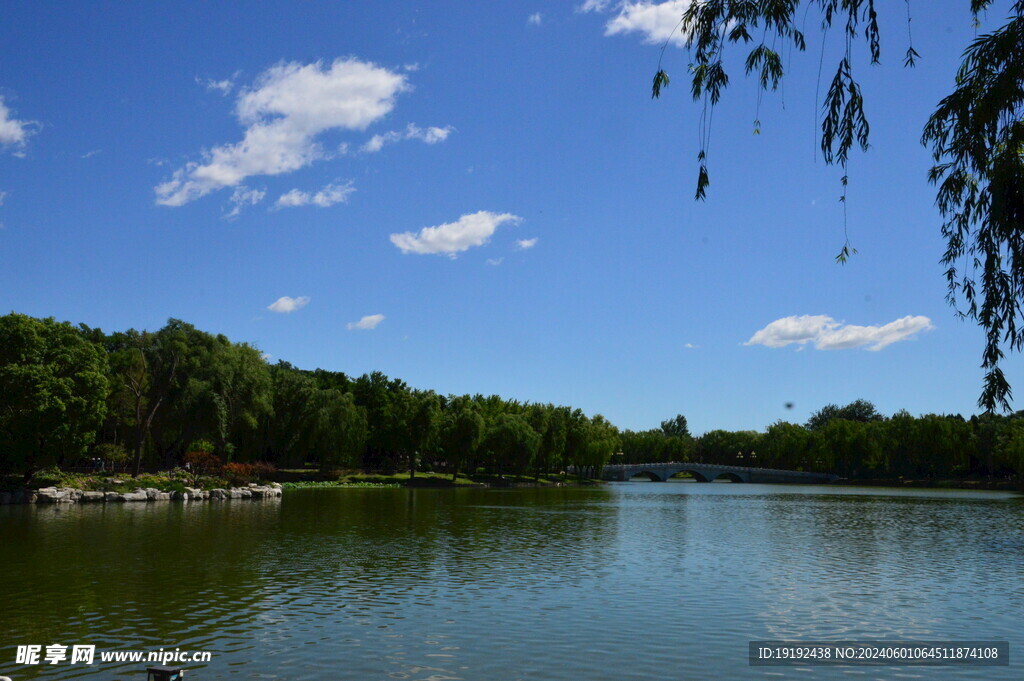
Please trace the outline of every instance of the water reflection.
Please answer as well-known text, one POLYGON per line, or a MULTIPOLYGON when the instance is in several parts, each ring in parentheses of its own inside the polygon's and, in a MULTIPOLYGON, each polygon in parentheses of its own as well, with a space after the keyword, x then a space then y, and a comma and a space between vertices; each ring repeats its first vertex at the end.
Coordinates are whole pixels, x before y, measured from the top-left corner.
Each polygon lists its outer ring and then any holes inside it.
MULTIPOLYGON (((1024 505, 1015 495, 842 488, 626 483, 593 489, 495 490, 305 490, 261 502, 0 508, 0 543, 9 557, 0 567, 5 602, 0 672, 23 678, 135 678, 145 664, 13 667, 15 644, 92 643, 105 650, 176 648, 214 651, 214 660, 190 673, 192 679, 633 679, 790 678, 797 670, 747 667, 747 642, 753 639, 996 638, 1023 643, 1018 615, 1024 602, 1024 505)), ((814 668, 798 672, 809 679, 913 677, 922 671, 908 668, 814 668)), ((1020 678, 1016 665, 1010 668, 925 669, 928 678, 1020 678)))

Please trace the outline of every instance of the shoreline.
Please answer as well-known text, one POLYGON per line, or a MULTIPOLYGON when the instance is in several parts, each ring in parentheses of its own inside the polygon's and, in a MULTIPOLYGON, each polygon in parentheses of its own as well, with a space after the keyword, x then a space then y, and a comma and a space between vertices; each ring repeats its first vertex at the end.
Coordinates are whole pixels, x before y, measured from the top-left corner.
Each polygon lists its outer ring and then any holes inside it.
POLYGON ((939 479, 868 478, 870 479, 840 479, 828 484, 845 486, 884 487, 900 489, 952 489, 990 491, 1008 491, 1024 493, 1024 481, 1014 480, 973 480, 939 479))
POLYGON ((64 487, 48 487, 36 489, 24 489, 0 492, 0 505, 40 504, 45 505, 71 503, 116 503, 172 501, 185 502, 212 501, 232 499, 254 499, 277 498, 282 496, 282 486, 277 483, 263 485, 253 484, 241 487, 218 488, 207 490, 186 487, 184 491, 164 491, 154 488, 137 488, 131 492, 95 491, 64 487))
POLYGON ((600 485, 600 481, 584 480, 580 481, 532 482, 509 482, 496 484, 487 482, 457 483, 428 478, 410 482, 388 481, 386 477, 380 481, 309 481, 259 484, 251 483, 247 486, 204 489, 187 487, 182 491, 166 491, 151 487, 147 488, 138 487, 129 492, 86 490, 69 487, 46 487, 35 489, 27 488, 14 490, 0 491, 0 506, 34 504, 45 505, 79 503, 127 503, 172 501, 181 502, 215 501, 234 499, 255 499, 280 498, 285 490, 320 489, 372 489, 393 488, 420 489, 506 489, 583 487, 600 485))

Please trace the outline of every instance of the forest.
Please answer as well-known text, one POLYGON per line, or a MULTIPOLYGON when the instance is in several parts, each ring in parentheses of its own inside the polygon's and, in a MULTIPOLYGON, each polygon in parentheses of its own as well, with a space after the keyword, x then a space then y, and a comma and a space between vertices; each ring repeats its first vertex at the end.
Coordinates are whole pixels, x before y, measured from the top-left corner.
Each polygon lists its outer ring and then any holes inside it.
POLYGON ((523 402, 494 395, 439 395, 377 372, 352 377, 336 371, 300 369, 282 361, 270 365, 258 349, 172 318, 161 330, 112 332, 14 313, 0 317, 0 474, 30 477, 41 468, 87 466, 98 460, 131 473, 175 468, 203 453, 225 462, 258 463, 282 469, 314 467, 324 472, 348 469, 445 473, 454 477, 461 472, 533 476, 569 470, 597 477, 606 463, 689 461, 833 472, 848 478, 896 478, 1017 477, 1024 468, 1024 414, 926 415, 916 417, 903 410, 887 418, 866 400, 822 407, 804 425, 778 421, 762 432, 713 430, 696 437, 689 432, 685 416, 678 415, 647 431, 620 430, 601 415, 590 416, 571 406, 523 402))

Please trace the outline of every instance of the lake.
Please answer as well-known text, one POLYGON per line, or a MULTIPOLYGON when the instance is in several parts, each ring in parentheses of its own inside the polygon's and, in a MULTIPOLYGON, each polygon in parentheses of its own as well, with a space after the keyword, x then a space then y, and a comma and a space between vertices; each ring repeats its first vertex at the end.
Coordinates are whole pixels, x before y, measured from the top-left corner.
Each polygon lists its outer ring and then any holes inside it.
POLYGON ((98 651, 167 650, 210 651, 210 663, 186 664, 188 680, 241 679, 325 680, 330 679, 615 681, 622 679, 1021 679, 1024 656, 1024 497, 1005 493, 811 486, 632 482, 593 488, 513 489, 314 489, 287 491, 281 500, 213 502, 0 507, 0 674, 22 679, 144 679, 145 663, 73 663, 15 665, 17 645, 96 645, 98 651), (998 639, 1010 641, 1010 667, 750 667, 747 642, 761 639, 842 640, 998 639))

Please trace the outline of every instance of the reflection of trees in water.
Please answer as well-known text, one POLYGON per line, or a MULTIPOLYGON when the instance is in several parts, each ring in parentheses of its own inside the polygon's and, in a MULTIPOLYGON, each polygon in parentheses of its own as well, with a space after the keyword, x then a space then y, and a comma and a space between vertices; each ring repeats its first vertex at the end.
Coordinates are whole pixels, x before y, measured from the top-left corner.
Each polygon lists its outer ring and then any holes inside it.
POLYGON ((343 588, 349 596, 365 592, 370 597, 408 592, 423 593, 442 589, 538 586, 553 578, 575 580, 598 568, 614 545, 617 519, 613 510, 591 502, 606 498, 605 491, 572 489, 476 490, 398 490, 309 490, 287 496, 280 531, 280 550, 264 555, 264 567, 287 575, 294 586, 343 588))
MULTIPOLYGON (((4 585, 4 631, 10 644, 95 644, 100 649, 133 649, 175 647, 198 649, 254 615, 253 605, 260 601, 262 588, 258 553, 268 550, 264 540, 280 513, 280 500, 264 500, 251 502, 85 504, 9 507, 0 516, 0 546, 9 547, 18 560, 4 560, 0 568, 0 579, 4 585)), ((69 667, 43 665, 19 669, 19 678, 68 674, 69 667)), ((108 675, 117 667, 105 664, 102 671, 108 675)))

